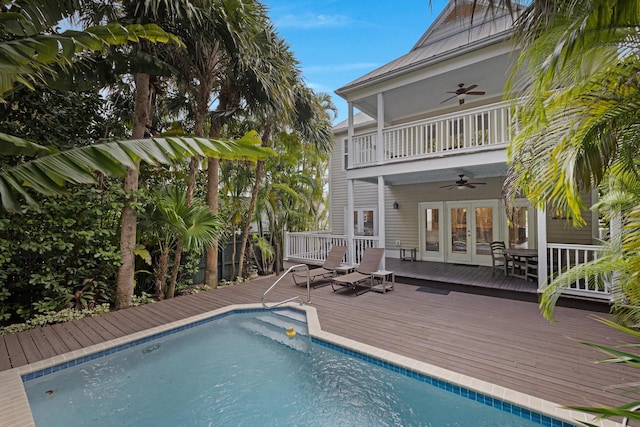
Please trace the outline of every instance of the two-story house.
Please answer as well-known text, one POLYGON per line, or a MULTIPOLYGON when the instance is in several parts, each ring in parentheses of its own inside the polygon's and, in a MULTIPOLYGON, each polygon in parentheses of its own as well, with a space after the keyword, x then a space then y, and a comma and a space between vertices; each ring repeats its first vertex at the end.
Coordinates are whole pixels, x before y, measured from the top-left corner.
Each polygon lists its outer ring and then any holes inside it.
MULTIPOLYGON (((508 247, 538 250, 538 289, 542 289, 547 277, 568 266, 597 257, 598 219, 588 214, 589 226, 576 229, 553 213, 535 209, 524 199, 517 200, 511 223, 507 218, 502 192, 507 166, 507 147, 517 128, 513 116, 514 103, 505 99, 504 88, 519 50, 513 41, 513 24, 520 10, 489 11, 482 2, 455 0, 450 2, 408 53, 338 89, 336 93, 349 103, 349 119, 335 126, 335 145, 330 162, 329 202, 331 231, 315 233, 289 233, 285 257, 303 261, 322 260, 323 245, 339 242, 349 244, 351 261, 356 264, 363 248, 369 246, 384 247, 388 258, 414 257, 419 261, 491 266, 491 241, 503 241, 508 247)), ((608 288, 590 289, 583 280, 574 285, 573 293, 607 296, 608 288)))

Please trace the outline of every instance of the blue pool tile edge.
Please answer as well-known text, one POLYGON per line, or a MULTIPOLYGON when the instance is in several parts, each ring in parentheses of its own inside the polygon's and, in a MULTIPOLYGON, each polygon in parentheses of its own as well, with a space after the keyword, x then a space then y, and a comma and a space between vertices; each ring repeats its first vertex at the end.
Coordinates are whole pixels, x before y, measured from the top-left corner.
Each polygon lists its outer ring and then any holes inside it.
POLYGON ((566 421, 554 418, 518 405, 503 401, 499 399, 435 377, 391 363, 369 355, 314 337, 312 337, 312 342, 316 344, 380 367, 422 382, 427 383, 447 391, 492 407, 544 426, 555 427, 578 427, 577 425, 566 421))
MULTIPOLYGON (((168 336, 212 322, 234 314, 243 313, 247 314, 254 313, 279 311, 274 309, 262 308, 255 308, 251 309, 235 309, 227 312, 214 315, 210 317, 160 332, 151 335, 109 348, 102 350, 48 367, 21 375, 22 381, 27 382, 59 371, 95 360, 108 355, 116 353, 168 336)), ((286 310, 291 310, 291 308, 286 308, 286 310)))

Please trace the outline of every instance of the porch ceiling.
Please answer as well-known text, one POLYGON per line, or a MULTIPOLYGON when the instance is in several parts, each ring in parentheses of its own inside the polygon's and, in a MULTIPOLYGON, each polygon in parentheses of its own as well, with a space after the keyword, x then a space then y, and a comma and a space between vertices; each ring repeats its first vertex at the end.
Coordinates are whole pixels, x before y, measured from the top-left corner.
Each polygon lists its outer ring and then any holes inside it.
MULTIPOLYGON (((418 114, 426 114, 445 108, 461 109, 485 103, 487 99, 502 98, 508 76, 505 71, 510 69, 513 63, 513 55, 506 52, 496 56, 492 56, 480 61, 471 63, 457 59, 455 64, 445 64, 439 67, 432 68, 428 75, 418 78, 411 82, 404 81, 394 87, 387 89, 383 89, 385 109, 385 124, 391 124, 400 122, 404 119, 414 117, 418 114), (468 86, 473 84, 477 85, 476 91, 485 91, 486 95, 478 96, 467 96, 464 105, 460 106, 455 98, 442 102, 451 96, 447 91, 455 91, 461 82, 468 86)), ((372 117, 377 117, 377 95, 373 93, 353 101, 356 108, 372 117)))
MULTIPOLYGON (((475 180, 484 178, 501 177, 506 175, 507 167, 506 163, 498 163, 494 164, 487 164, 470 166, 466 166, 462 168, 451 168, 394 173, 388 174, 384 174, 384 183, 391 186, 400 185, 440 182, 444 184, 451 184, 457 179, 459 174, 464 174, 466 179, 470 179, 475 180)), ((360 179, 363 181, 374 183, 378 182, 376 177, 360 179)))

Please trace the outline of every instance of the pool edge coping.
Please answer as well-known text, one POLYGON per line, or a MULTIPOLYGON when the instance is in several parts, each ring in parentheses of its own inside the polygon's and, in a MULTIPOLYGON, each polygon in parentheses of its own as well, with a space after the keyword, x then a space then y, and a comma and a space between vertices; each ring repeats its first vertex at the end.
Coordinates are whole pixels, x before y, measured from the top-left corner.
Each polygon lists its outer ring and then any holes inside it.
MULTIPOLYGON (((316 308, 311 306, 290 303, 277 307, 305 311, 309 336, 364 355, 373 357, 384 362, 437 379, 454 384, 513 405, 517 405, 554 418, 571 423, 575 423, 580 421, 593 423, 602 427, 621 427, 621 424, 610 420, 594 420, 594 416, 584 412, 567 409, 555 403, 442 368, 328 332, 322 330, 316 308)), ((60 364, 155 335, 203 320, 237 311, 266 308, 260 304, 256 304, 234 304, 155 327, 81 349, 73 351, 9 370, 0 373, 0 425, 4 427, 23 426, 35 426, 22 377, 28 374, 46 369, 60 364)))

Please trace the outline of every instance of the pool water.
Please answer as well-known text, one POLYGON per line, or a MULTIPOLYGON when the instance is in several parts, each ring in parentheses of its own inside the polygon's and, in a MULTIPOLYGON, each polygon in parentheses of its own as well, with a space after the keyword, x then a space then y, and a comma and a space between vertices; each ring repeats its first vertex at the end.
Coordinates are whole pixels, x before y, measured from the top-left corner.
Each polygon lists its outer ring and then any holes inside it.
POLYGON ((235 314, 82 364, 24 382, 36 426, 295 426, 531 426, 539 424, 366 362, 312 342, 306 334, 306 325, 278 314, 254 312, 235 314), (285 333, 290 325, 298 332, 294 338, 286 338, 285 333))

